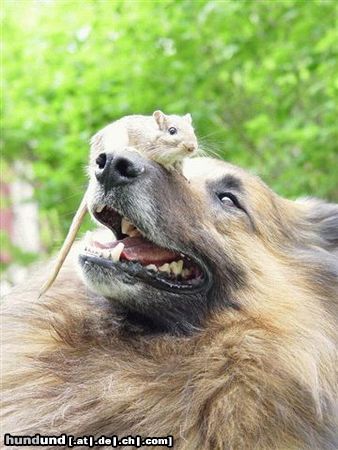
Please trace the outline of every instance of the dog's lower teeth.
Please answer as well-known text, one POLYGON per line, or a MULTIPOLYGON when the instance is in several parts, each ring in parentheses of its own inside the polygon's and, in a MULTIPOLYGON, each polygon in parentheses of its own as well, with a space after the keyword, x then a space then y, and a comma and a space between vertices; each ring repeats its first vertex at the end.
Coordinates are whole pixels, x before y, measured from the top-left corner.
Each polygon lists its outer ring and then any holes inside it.
POLYGON ((119 243, 118 243, 116 247, 114 247, 110 252, 110 256, 109 254, 110 259, 111 259, 115 262, 119 261, 121 254, 124 248, 124 244, 121 242, 119 243))
POLYGON ((158 268, 159 271, 164 272, 170 273, 170 267, 168 263, 166 263, 164 264, 158 268))
POLYGON ((180 274, 181 274, 183 267, 183 260, 178 260, 180 261, 175 261, 170 264, 170 268, 172 273, 176 276, 180 274))
MULTIPOLYGON (((154 264, 149 264, 145 266, 136 261, 120 262, 121 255, 124 249, 124 245, 123 242, 119 242, 114 248, 106 249, 98 249, 91 245, 84 245, 84 251, 102 258, 109 259, 113 262, 119 262, 123 266, 130 268, 132 267, 138 270, 146 270, 154 272, 158 275, 155 276, 168 280, 172 280, 185 281, 190 282, 194 270, 191 268, 184 267, 184 260, 182 259, 169 263, 165 263, 158 267, 154 264)), ((139 232, 136 228, 132 231, 139 232)))
POLYGON ((182 278, 188 278, 191 274, 191 269, 184 269, 182 272, 182 278))
POLYGON ((114 262, 118 262, 120 259, 121 254, 124 248, 124 243, 120 242, 112 249, 100 249, 99 251, 93 247, 91 247, 85 246, 84 249, 85 251, 103 258, 112 260, 114 262))
POLYGON ((101 253, 102 257, 106 258, 110 258, 110 251, 108 250, 103 250, 101 253))
MULTIPOLYGON (((170 263, 166 263, 161 266, 157 268, 157 267, 153 265, 149 265, 145 267, 149 268, 151 267, 152 270, 156 270, 177 277, 182 274, 183 268, 183 264, 184 264, 183 260, 178 260, 180 261, 174 261, 170 263)), ((189 276, 190 272, 191 271, 189 271, 185 273, 189 276)))

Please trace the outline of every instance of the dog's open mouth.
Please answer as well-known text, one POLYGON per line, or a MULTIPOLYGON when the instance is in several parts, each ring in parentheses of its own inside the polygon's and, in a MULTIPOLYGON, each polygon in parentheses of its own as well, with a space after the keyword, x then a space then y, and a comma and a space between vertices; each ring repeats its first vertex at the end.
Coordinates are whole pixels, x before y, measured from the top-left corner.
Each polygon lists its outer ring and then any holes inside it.
POLYGON ((161 247, 144 236, 138 228, 112 208, 105 206, 96 209, 94 214, 96 219, 108 228, 113 233, 105 233, 88 235, 84 244, 84 255, 94 263, 107 268, 118 268, 130 275, 141 279, 145 282, 152 284, 159 288, 196 290, 203 287, 206 278, 204 272, 198 264, 186 255, 173 250, 161 247))

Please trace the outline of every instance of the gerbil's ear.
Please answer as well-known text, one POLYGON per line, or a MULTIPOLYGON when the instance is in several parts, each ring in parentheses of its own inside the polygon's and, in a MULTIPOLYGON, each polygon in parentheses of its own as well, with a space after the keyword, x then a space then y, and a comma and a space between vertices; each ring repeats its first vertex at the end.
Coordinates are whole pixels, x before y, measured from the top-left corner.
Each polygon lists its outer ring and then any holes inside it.
POLYGON ((190 113, 188 113, 184 115, 183 117, 190 125, 192 122, 192 117, 190 113))
POLYGON ((157 123, 161 131, 166 129, 166 116, 162 111, 158 110, 157 110, 153 113, 153 117, 157 123))

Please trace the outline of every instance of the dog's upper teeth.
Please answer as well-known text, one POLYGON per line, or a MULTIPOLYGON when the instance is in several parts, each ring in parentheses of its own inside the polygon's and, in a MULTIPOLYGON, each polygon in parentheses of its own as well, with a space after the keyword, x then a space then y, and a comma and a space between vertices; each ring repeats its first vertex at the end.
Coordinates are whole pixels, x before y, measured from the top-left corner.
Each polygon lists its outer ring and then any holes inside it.
POLYGON ((122 218, 121 225, 121 229, 122 233, 131 237, 140 236, 141 234, 139 230, 127 219, 126 218, 122 218))
POLYGON ((156 265, 152 264, 148 265, 145 267, 150 270, 157 271, 158 271, 158 267, 157 269, 156 265))
POLYGON ((131 237, 141 236, 141 232, 136 228, 133 228, 135 229, 129 231, 128 234, 131 237))
POLYGON ((95 210, 97 213, 103 212, 101 211, 104 209, 105 205, 98 205, 95 210))
POLYGON ((121 242, 120 242, 111 250, 110 250, 109 254, 109 258, 111 259, 115 262, 119 261, 121 254, 124 248, 124 244, 121 242))
POLYGON ((121 223, 121 230, 123 234, 129 235, 131 231, 133 231, 135 228, 136 227, 125 218, 123 216, 121 223))

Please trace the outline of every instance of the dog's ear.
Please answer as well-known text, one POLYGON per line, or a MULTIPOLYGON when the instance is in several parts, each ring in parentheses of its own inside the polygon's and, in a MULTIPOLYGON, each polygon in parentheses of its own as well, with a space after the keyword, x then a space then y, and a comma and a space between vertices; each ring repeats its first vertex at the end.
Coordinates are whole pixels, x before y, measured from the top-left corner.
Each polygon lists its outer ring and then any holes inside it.
POLYGON ((315 240, 314 245, 318 245, 329 251, 338 251, 338 204, 330 203, 317 199, 304 199, 297 202, 303 208, 303 216, 305 220, 305 224, 307 229, 310 233, 315 235, 315 240))
POLYGON ((153 114, 153 118, 154 118, 158 125, 160 130, 164 131, 166 128, 166 122, 167 124, 166 116, 162 111, 158 110, 156 110, 153 114))
POLYGON ((183 118, 190 124, 192 124, 192 117, 190 113, 188 113, 184 115, 183 118))

